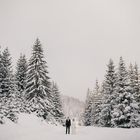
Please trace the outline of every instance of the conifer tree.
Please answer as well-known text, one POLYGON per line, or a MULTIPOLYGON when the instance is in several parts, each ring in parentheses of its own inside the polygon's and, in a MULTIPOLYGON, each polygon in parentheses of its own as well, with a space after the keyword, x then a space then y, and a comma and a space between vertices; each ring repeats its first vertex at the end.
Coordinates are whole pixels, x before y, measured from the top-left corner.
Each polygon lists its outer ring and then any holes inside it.
POLYGON ((2 101, 3 99, 2 104, 4 113, 4 117, 6 117, 13 121, 17 121, 17 117, 16 115, 18 112, 17 104, 16 100, 17 98, 17 94, 15 86, 15 82, 12 69, 11 57, 9 51, 7 47, 3 52, 2 55, 1 59, 2 63, 2 68, 1 83, 1 87, 2 101))
POLYGON ((53 107, 54 117, 56 121, 62 124, 64 123, 64 117, 62 105, 60 94, 57 84, 53 82, 52 85, 52 93, 53 99, 52 97, 53 101, 53 105, 54 103, 53 107))
POLYGON ((128 73, 126 69, 125 64, 122 58, 122 56, 120 59, 118 73, 117 90, 117 94, 116 101, 115 99, 116 105, 114 107, 113 113, 113 117, 112 121, 115 127, 123 127, 128 128, 132 126, 130 126, 131 120, 131 110, 132 112, 130 104, 133 102, 132 99, 132 95, 130 86, 129 82, 128 73))
POLYGON ((88 88, 87 95, 85 104, 84 117, 84 124, 85 126, 89 126, 93 123, 91 123, 92 109, 93 99, 92 93, 88 88))
MULTIPOLYGON (((137 64, 135 64, 134 69, 134 78, 133 83, 134 81, 134 88, 133 86, 134 90, 134 99, 135 99, 137 103, 139 103, 140 106, 140 86, 139 75, 138 68, 137 64)), ((139 111, 139 113, 140 113, 140 112, 139 111)))
POLYGON ((2 72, 3 73, 2 76, 2 80, 1 87, 2 93, 4 97, 8 97, 9 96, 11 91, 12 91, 13 87, 13 82, 12 84, 13 80, 12 78, 13 78, 11 59, 10 54, 8 48, 7 48, 3 51, 2 58, 2 63, 3 67, 2 72))
POLYGON ((99 126, 100 115, 101 109, 100 107, 101 105, 102 96, 100 91, 100 87, 98 81, 99 80, 96 80, 95 89, 93 92, 93 101, 92 105, 91 120, 91 124, 95 126, 99 126))
POLYGON ((16 71, 15 75, 16 87, 18 91, 19 95, 18 93, 18 103, 20 112, 26 112, 25 101, 26 101, 25 98, 26 80, 27 76, 27 61, 25 55, 23 55, 21 54, 19 59, 17 63, 16 71))
POLYGON ((44 56, 42 46, 39 40, 40 39, 36 39, 36 41, 33 47, 32 54, 31 58, 30 58, 28 66, 27 79, 26 94, 26 98, 29 110, 29 111, 38 113, 37 114, 37 116, 40 116, 48 120, 52 119, 51 118, 52 110, 51 111, 52 106, 51 101, 51 93, 49 77, 48 78, 47 64, 44 58, 44 56))
POLYGON ((140 96, 139 97, 140 93, 140 89, 138 88, 140 88, 139 84, 139 80, 138 67, 136 63, 134 67, 133 67, 131 63, 130 67, 129 74, 130 87, 132 96, 132 103, 130 104, 131 110, 131 116, 130 127, 140 127, 140 120, 139 116, 140 112, 139 110, 140 110, 139 104, 140 104, 139 102, 140 96))
POLYGON ((16 82, 18 89, 18 90, 21 94, 26 88, 26 84, 27 70, 27 61, 25 55, 23 55, 21 54, 19 59, 17 63, 16 72, 15 77, 16 75, 16 82))
POLYGON ((101 113, 100 124, 101 126, 110 127, 112 126, 111 120, 112 118, 112 114, 113 106, 115 102, 114 102, 116 91, 116 83, 117 79, 115 71, 115 67, 113 61, 110 59, 108 66, 108 69, 106 74, 104 83, 103 98, 101 109, 101 113))
POLYGON ((129 84, 130 86, 132 91, 131 92, 133 95, 134 91, 134 85, 135 87, 134 80, 134 68, 132 64, 130 64, 128 71, 129 80, 129 84))

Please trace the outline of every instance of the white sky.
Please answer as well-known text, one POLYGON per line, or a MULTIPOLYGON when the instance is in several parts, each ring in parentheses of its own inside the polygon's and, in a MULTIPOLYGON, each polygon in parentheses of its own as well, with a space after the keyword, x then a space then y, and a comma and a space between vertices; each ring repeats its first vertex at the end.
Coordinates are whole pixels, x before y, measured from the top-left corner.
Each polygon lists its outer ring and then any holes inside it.
POLYGON ((3 48, 8 47, 13 58, 14 63, 18 59, 21 52, 26 54, 28 58, 31 53, 31 49, 37 37, 39 37, 44 47, 45 53, 49 68, 50 77, 57 82, 62 93, 68 95, 80 98, 80 99, 84 100, 86 96, 87 87, 93 88, 97 77, 101 81, 102 81, 109 58, 113 58, 117 65, 120 55, 128 62, 136 62, 140 65, 140 0, 0 0, 0 44, 3 48))

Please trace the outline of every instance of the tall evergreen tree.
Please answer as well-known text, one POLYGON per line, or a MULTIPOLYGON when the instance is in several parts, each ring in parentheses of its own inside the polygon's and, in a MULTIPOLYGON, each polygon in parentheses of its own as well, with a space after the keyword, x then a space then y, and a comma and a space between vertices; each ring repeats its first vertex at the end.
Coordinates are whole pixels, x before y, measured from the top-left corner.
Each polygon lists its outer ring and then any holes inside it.
POLYGON ((113 106, 115 102, 116 94, 116 86, 117 78, 115 70, 115 67, 113 61, 110 59, 108 66, 108 68, 105 78, 104 84, 103 97, 101 109, 101 113, 100 124, 101 126, 110 127, 112 126, 111 120, 112 118, 112 114, 113 106))
POLYGON ((125 64, 122 58, 122 56, 120 59, 118 73, 117 90, 117 94, 116 101, 115 99, 116 104, 114 108, 113 118, 112 121, 114 125, 114 126, 119 127, 125 127, 127 128, 132 126, 130 126, 131 118, 131 110, 132 112, 130 104, 132 103, 132 95, 130 86, 129 82, 128 73, 126 69, 125 64))
POLYGON ((36 112, 38 116, 40 116, 44 117, 44 118, 49 120, 52 112, 51 111, 52 106, 51 101, 52 99, 50 98, 51 96, 50 82, 49 80, 50 78, 48 77, 47 64, 44 58, 42 46, 39 40, 40 39, 36 39, 36 41, 33 47, 32 54, 32 55, 29 61, 28 67, 27 78, 26 95, 26 99, 29 106, 28 108, 29 108, 31 112, 36 112))
POLYGON ((93 100, 93 96, 92 92, 88 89, 87 94, 85 105, 84 116, 84 124, 85 126, 89 126, 93 123, 91 123, 92 109, 93 100))
POLYGON ((133 86, 134 90, 134 97, 137 103, 139 103, 140 106, 140 86, 139 75, 138 68, 137 64, 135 64, 134 69, 134 78, 133 83, 134 81, 134 88, 133 86))
POLYGON ((100 91, 100 87, 98 81, 99 80, 96 80, 95 89, 93 92, 93 101, 92 105, 91 120, 91 124, 95 126, 99 126, 100 114, 101 110, 100 105, 101 107, 102 96, 100 91))
POLYGON ((13 79, 12 65, 11 58, 8 48, 7 48, 3 51, 2 58, 2 63, 3 67, 2 72, 3 73, 2 76, 1 88, 3 96, 6 97, 8 97, 9 96, 11 91, 12 91, 13 87, 13 81, 12 77, 13 79))
POLYGON ((26 84, 27 70, 27 60, 25 56, 26 55, 23 55, 21 54, 19 59, 17 63, 16 72, 15 76, 16 78, 16 82, 18 89, 18 90, 21 94, 26 88, 26 84))
POLYGON ((140 91, 139 78, 138 67, 136 63, 134 67, 131 65, 130 66, 129 74, 130 88, 132 96, 132 103, 130 104, 131 110, 131 116, 130 127, 140 127, 140 120, 139 116, 140 112, 139 109, 140 111, 140 105, 139 107, 140 103, 140 91))
POLYGON ((19 59, 17 63, 16 71, 15 75, 16 87, 18 91, 19 95, 18 93, 18 103, 20 111, 21 112, 26 112, 25 101, 26 101, 25 98, 26 80, 27 76, 27 61, 25 55, 23 55, 21 54, 19 59))
POLYGON ((128 70, 128 74, 129 78, 128 76, 129 80, 129 84, 131 88, 132 91, 130 92, 133 93, 134 91, 134 85, 135 87, 134 80, 134 69, 132 64, 131 63, 128 70))
POLYGON ((16 99, 17 99, 17 94, 15 86, 15 82, 12 69, 11 57, 9 51, 7 47, 3 52, 2 54, 1 61, 2 65, 1 78, 1 85, 0 90, 1 88, 2 101, 2 105, 4 108, 3 107, 4 113, 4 117, 6 117, 12 120, 12 121, 16 121, 17 119, 16 114, 18 111, 16 99))
POLYGON ((53 82, 52 84, 52 88, 53 102, 54 105, 53 106, 54 117, 56 121, 62 124, 64 123, 64 117, 62 105, 60 93, 58 88, 57 84, 53 82))

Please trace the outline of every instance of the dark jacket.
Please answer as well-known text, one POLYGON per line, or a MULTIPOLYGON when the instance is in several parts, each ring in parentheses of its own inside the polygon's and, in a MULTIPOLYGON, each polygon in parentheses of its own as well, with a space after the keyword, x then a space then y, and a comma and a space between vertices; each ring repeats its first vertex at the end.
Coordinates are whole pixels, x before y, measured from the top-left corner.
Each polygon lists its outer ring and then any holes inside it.
POLYGON ((66 127, 70 127, 71 125, 71 121, 72 120, 68 119, 66 121, 66 127))

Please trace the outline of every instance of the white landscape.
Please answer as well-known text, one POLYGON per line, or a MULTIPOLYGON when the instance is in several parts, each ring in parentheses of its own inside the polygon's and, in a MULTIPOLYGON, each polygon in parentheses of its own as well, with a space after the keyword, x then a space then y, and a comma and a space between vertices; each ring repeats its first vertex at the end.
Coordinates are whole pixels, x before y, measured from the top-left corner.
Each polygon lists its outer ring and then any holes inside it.
POLYGON ((134 129, 130 129, 112 128, 114 129, 108 128, 103 128, 89 127, 77 126, 77 132, 75 135, 69 134, 71 135, 66 135, 65 132, 65 127, 60 126, 56 126, 49 124, 48 125, 45 121, 41 121, 40 119, 33 115, 23 114, 22 113, 19 117, 19 122, 18 124, 12 123, 14 122, 9 121, 4 125, 0 125, 0 140, 139 140, 140 138, 140 129, 136 128, 134 129))
POLYGON ((0 0, 0 140, 140 140, 140 0, 48 0, 0 0), (71 134, 67 134, 71 130, 71 134))

